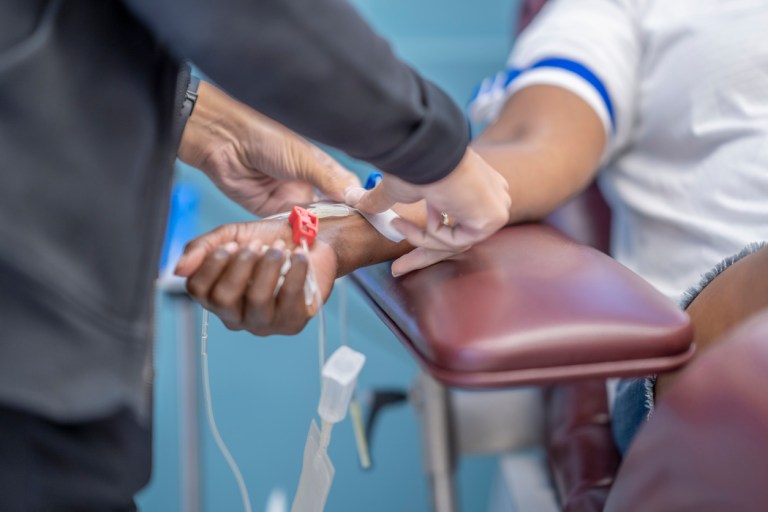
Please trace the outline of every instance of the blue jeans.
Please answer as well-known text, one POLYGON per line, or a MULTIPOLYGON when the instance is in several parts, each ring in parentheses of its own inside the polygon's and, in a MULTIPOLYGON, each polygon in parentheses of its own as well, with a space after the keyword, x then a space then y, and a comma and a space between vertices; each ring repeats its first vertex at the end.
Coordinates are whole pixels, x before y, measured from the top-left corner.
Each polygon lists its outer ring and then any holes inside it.
MULTIPOLYGON (((623 379, 619 381, 617 388, 612 410, 612 434, 617 447, 623 455, 629 447, 638 430, 651 417, 654 407, 654 399, 656 376, 644 377, 646 378, 623 379)), ((680 302, 680 307, 685 310, 705 287, 727 268, 741 259, 767 246, 767 242, 757 242, 749 245, 737 254, 725 259, 704 275, 699 283, 686 291, 680 302)))

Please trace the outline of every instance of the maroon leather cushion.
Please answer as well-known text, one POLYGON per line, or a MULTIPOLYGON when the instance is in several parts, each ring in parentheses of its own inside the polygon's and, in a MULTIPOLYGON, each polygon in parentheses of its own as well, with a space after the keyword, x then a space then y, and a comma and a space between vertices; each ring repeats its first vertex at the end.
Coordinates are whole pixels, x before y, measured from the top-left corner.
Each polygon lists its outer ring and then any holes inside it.
POLYGON ((620 463, 620 455, 613 442, 610 425, 605 380, 594 380, 550 388, 547 393, 547 446, 550 465, 555 484, 564 512, 599 512, 603 510, 610 488, 620 463))
POLYGON ((555 227, 579 243, 591 246, 607 254, 610 252, 610 236, 611 212, 596 183, 593 182, 587 189, 557 209, 545 219, 546 223, 555 227))
POLYGON ((391 277, 388 264, 357 270, 353 277, 384 320, 434 377, 449 384, 470 387, 497 387, 589 377, 646 374, 676 367, 688 360, 691 354, 691 330, 687 316, 638 276, 597 250, 575 243, 549 226, 533 224, 506 228, 468 251, 449 260, 397 279, 391 277))
POLYGON ((768 379, 768 313, 764 313, 729 336, 727 341, 712 349, 688 366, 660 402, 652 418, 639 432, 620 470, 606 508, 608 512, 652 511, 657 512, 710 512, 735 511, 744 512, 768 510, 768 395, 765 390, 768 379))

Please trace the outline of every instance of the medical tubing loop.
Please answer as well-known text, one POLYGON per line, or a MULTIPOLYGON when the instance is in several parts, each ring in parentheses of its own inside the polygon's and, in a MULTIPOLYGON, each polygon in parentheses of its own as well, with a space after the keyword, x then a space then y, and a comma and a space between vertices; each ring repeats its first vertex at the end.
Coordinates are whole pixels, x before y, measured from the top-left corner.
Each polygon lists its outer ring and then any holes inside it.
POLYGON ((209 375, 207 347, 208 337, 208 327, 209 313, 207 309, 203 309, 202 320, 201 352, 202 360, 202 367, 204 390, 204 396, 207 420, 215 442, 220 452, 226 461, 237 483, 241 496, 245 512, 252 512, 251 504, 247 487, 239 467, 226 445, 218 429, 213 412, 209 375))

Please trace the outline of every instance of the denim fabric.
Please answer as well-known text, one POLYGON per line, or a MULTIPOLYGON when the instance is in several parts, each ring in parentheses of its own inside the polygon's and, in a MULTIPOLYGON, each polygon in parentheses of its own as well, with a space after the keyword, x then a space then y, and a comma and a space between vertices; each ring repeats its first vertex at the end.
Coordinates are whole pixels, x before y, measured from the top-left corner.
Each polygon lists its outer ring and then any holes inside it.
MULTIPOLYGON (((612 408, 612 432, 615 444, 623 455, 629 447, 637 432, 645 421, 650 418, 654 408, 654 399, 656 375, 644 378, 628 379, 621 379, 618 383, 612 408)), ((743 258, 767 246, 766 242, 755 242, 747 246, 740 252, 723 260, 710 271, 703 275, 699 283, 686 291, 680 301, 680 309, 687 309, 701 291, 721 273, 726 269, 743 258)))
POLYGON ((623 456, 631 442, 640 428, 650 416, 653 410, 653 391, 655 383, 655 377, 632 379, 623 379, 618 382, 612 413, 612 433, 617 447, 623 456))

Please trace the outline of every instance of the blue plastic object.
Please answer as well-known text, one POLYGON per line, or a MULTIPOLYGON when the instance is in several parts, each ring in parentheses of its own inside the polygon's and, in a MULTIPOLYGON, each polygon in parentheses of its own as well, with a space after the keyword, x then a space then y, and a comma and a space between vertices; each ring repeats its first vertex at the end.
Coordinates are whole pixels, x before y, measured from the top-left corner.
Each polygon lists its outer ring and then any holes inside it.
POLYGON ((382 172, 374 171, 369 174, 364 187, 366 190, 370 190, 374 188, 382 181, 383 177, 382 172))
POLYGON ((160 262, 160 274, 162 275, 168 272, 172 272, 182 253, 186 244, 196 236, 198 227, 200 194, 194 185, 187 183, 176 183, 172 189, 167 230, 160 262))

